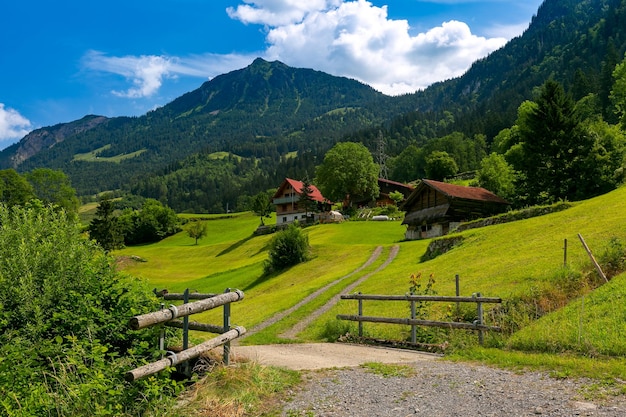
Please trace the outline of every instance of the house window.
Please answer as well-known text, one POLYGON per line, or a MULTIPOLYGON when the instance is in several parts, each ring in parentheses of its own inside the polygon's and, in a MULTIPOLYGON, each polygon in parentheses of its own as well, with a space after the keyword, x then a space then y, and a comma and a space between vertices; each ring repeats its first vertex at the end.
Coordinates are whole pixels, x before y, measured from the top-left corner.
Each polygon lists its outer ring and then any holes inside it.
POLYGON ((306 219, 306 214, 302 215, 301 216, 302 219, 306 219))
POLYGON ((287 217, 283 217, 283 223, 286 223, 287 221, 287 217))

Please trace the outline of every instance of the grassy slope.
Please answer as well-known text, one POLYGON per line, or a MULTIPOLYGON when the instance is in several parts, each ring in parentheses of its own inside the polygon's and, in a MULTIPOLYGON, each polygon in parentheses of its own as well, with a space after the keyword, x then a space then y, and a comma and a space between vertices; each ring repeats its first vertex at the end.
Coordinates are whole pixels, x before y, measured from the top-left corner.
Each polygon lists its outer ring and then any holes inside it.
MULTIPOLYGON (((362 265, 379 244, 386 248, 380 259, 363 273, 371 272, 382 263, 392 245, 400 244, 400 254, 389 267, 371 277, 356 290, 364 293, 403 294, 408 291, 410 274, 420 272, 427 278, 432 272, 436 279, 435 290, 442 295, 455 294, 454 275, 460 274, 462 296, 480 292, 486 296, 510 297, 550 285, 550 281, 563 264, 563 239, 569 239, 568 262, 576 268, 589 262, 577 236, 580 232, 594 252, 599 251, 612 236, 626 240, 626 187, 609 194, 580 203, 566 211, 531 219, 464 232, 465 241, 462 245, 431 261, 420 263, 420 258, 425 252, 428 241, 401 242, 405 228, 396 222, 350 222, 337 225, 320 225, 306 229, 314 252, 314 259, 291 269, 280 275, 261 280, 265 248, 271 236, 251 237, 251 233, 258 224, 258 218, 251 215, 209 221, 209 236, 196 245, 183 232, 157 244, 126 249, 116 254, 137 255, 147 259, 147 263, 135 263, 123 268, 131 274, 145 277, 157 287, 177 291, 189 288, 201 291, 221 292, 227 287, 245 289, 247 299, 233 307, 233 323, 250 327, 293 305, 310 293, 362 265)), ((339 313, 355 314, 357 305, 349 301, 343 301, 314 323, 300 337, 305 340, 317 339, 326 322, 339 313)), ((366 315, 407 316, 407 307, 403 302, 392 305, 365 304, 366 315)), ((407 331, 400 326, 375 326, 366 324, 367 329, 380 337, 404 337, 407 331)), ((218 312, 209 312, 197 320, 220 321, 218 312)), ((585 333, 586 344, 601 345, 589 339, 607 336, 585 333)), ((285 326, 276 325, 265 330, 269 333, 279 333, 285 326)), ((596 314, 588 300, 585 309, 589 315, 596 314)), ((308 306, 295 313, 304 314, 312 309, 308 306)), ((335 293, 345 286, 347 282, 332 289, 335 293)), ((560 326, 557 321, 545 326, 560 326)))

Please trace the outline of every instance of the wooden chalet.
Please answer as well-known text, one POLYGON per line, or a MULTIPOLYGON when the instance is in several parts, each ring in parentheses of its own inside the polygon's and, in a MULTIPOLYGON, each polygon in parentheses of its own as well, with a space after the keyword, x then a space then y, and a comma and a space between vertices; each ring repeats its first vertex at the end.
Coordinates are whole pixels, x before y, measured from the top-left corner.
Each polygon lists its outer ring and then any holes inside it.
POLYGON ((404 237, 411 240, 436 237, 444 235, 458 227, 461 222, 491 216, 506 211, 509 203, 486 189, 477 187, 468 187, 450 184, 432 180, 424 179, 407 199, 401 208, 406 214, 403 223, 408 226, 404 237))
POLYGON ((382 178, 378 178, 379 192, 379 196, 376 200, 377 206, 383 206, 396 204, 389 196, 390 193, 395 192, 402 192, 405 201, 409 197, 414 190, 414 187, 410 185, 382 178))
MULTIPOLYGON (((307 212, 300 200, 304 184, 300 181, 286 178, 273 196, 272 201, 276 208, 276 213, 277 225, 284 225, 293 222, 297 220, 303 223, 309 221, 315 221, 319 219, 319 213, 307 212)), ((316 212, 330 212, 332 203, 323 196, 317 187, 311 185, 311 197, 317 204, 316 212)))
MULTIPOLYGON (((399 191, 403 194, 405 199, 414 191, 414 187, 410 185, 382 178, 378 178, 379 194, 375 199, 369 199, 358 197, 353 199, 353 203, 358 207, 386 206, 395 204, 393 200, 389 197, 389 194, 395 191, 399 191)), ((348 205, 346 200, 344 206, 348 205)))

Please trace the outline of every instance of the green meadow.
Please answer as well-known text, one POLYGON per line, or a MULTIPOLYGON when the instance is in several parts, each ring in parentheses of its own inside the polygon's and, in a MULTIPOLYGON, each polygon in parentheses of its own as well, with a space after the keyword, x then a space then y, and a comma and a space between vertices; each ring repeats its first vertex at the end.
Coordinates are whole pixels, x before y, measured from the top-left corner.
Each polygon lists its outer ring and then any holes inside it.
MULTIPOLYGON (((578 237, 582 235, 595 255, 601 255, 613 237, 626 243, 626 188, 622 187, 614 192, 576 204, 564 211, 524 220, 462 232, 463 242, 451 250, 429 261, 421 262, 430 240, 404 241, 405 227, 398 222, 351 221, 338 224, 317 225, 304 229, 312 248, 312 259, 277 275, 263 276, 263 267, 271 235, 253 236, 260 219, 248 212, 232 216, 194 216, 208 224, 208 235, 196 244, 184 231, 155 244, 127 248, 114 253, 120 260, 120 268, 130 274, 148 280, 155 288, 178 292, 187 289, 202 292, 222 292, 228 287, 245 291, 245 300, 232 305, 232 323, 249 329, 274 315, 291 307, 310 294, 360 267, 380 245, 383 249, 381 256, 368 267, 331 287, 317 298, 277 323, 246 339, 242 343, 287 343, 279 335, 321 306, 334 295, 365 274, 372 274, 354 290, 369 294, 405 294, 409 291, 411 274, 420 274, 422 290, 431 274, 435 281, 432 289, 439 295, 455 295, 455 274, 460 276, 460 294, 465 297, 480 292, 483 296, 503 298, 505 307, 510 307, 514 300, 532 300, 546 312, 540 320, 532 320, 512 308, 504 308, 494 321, 518 320, 513 335, 488 334, 486 340, 488 346, 514 350, 550 353, 572 352, 587 355, 623 356, 626 352, 626 311, 623 307, 626 294, 625 275, 617 275, 607 285, 600 281, 578 237), (375 272, 385 261, 394 245, 400 246, 397 257, 385 268, 375 272), (567 267, 564 267, 564 242, 567 238, 567 267)), ((331 328, 356 330, 356 324, 336 321, 336 314, 357 314, 356 301, 342 300, 301 332, 297 341, 325 341, 331 328)), ((405 302, 372 302, 364 301, 364 314, 407 318, 410 310, 405 302)), ((366 335, 379 338, 406 339, 410 333, 407 326, 364 323, 366 335)), ((427 313, 441 320, 453 306, 432 304, 427 313)), ((194 316, 194 320, 220 323, 221 312, 213 311, 194 316)), ((460 336, 463 345, 475 345, 475 335, 460 336)), ((471 316, 468 305, 463 314, 471 316)))

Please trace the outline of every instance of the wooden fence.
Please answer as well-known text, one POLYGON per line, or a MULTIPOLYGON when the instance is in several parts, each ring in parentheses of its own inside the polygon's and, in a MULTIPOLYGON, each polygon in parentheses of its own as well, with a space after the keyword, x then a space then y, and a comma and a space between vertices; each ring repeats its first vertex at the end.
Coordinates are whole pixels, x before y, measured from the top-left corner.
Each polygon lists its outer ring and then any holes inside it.
POLYGON ((499 327, 484 325, 483 303, 502 303, 501 298, 496 298, 482 297, 480 293, 475 293, 470 297, 448 296, 402 295, 369 295, 358 293, 359 294, 342 295, 341 299, 350 300, 358 300, 358 315, 336 315, 337 319, 342 320, 357 321, 359 324, 359 337, 363 337, 363 322, 382 323, 411 325, 411 342, 416 344, 416 326, 425 326, 456 329, 465 329, 478 331, 478 339, 482 346, 484 338, 483 331, 500 331, 499 327), (473 323, 463 322, 435 321, 416 319, 416 302, 445 302, 464 303, 476 303, 477 307, 477 319, 473 323), (404 301, 410 303, 411 314, 411 318, 372 317, 363 315, 363 300, 394 301, 404 301))
MULTIPOLYGON (((167 351, 168 355, 160 360, 135 369, 126 373, 125 379, 131 382, 161 371, 169 367, 184 363, 199 356, 204 352, 224 344, 224 363, 228 366, 230 353, 230 341, 246 333, 246 329, 240 325, 231 329, 230 316, 230 304, 244 299, 244 293, 239 290, 232 291, 228 288, 223 294, 210 294, 190 293, 188 289, 183 293, 177 294, 170 294, 164 290, 156 294, 167 300, 182 300, 183 304, 178 306, 171 304, 167 309, 163 303, 161 310, 146 314, 133 317, 129 320, 129 328, 136 330, 158 324, 183 329, 183 351, 176 353, 167 351), (223 305, 223 326, 193 322, 189 322, 190 315, 206 311, 223 305), (204 331, 221 335, 190 348, 188 344, 188 330, 204 331), (193 302, 188 301, 192 299, 200 300, 193 302), (181 316, 183 320, 177 320, 181 316)), ((164 330, 159 339, 159 349, 164 352, 165 348, 164 330)))

